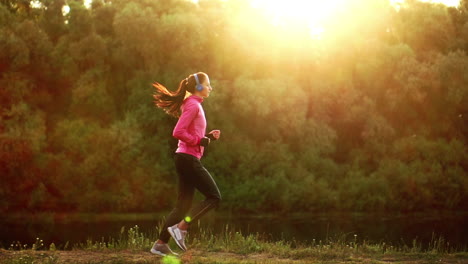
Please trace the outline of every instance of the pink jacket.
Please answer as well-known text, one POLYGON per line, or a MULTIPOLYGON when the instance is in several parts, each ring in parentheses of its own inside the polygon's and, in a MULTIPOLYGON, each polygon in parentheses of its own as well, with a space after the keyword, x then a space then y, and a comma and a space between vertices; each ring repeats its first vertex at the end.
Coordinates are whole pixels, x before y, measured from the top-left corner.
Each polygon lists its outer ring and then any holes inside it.
POLYGON ((173 131, 173 136, 178 139, 179 139, 178 146, 176 153, 183 153, 195 156, 200 160, 203 155, 204 147, 200 146, 200 142, 203 137, 205 137, 206 129, 206 118, 201 103, 203 102, 203 98, 193 95, 184 100, 182 107, 182 113, 173 131))

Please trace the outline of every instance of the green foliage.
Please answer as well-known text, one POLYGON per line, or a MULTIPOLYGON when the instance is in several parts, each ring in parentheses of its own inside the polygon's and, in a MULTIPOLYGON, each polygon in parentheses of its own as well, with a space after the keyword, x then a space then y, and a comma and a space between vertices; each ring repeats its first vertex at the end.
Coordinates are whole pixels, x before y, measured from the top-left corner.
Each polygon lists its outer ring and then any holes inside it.
MULTIPOLYGON (((467 148, 468 122, 468 12, 466 0, 457 8, 409 0, 397 11, 385 1, 348 1, 336 12, 366 14, 357 19, 348 19, 329 27, 335 34, 319 40, 310 37, 308 27, 297 25, 291 30, 275 26, 245 1, 202 1, 168 0, 94 1, 89 9, 80 1, 39 1, 43 6, 35 8, 12 1, 1 1, 0 9, 0 211, 44 210, 93 212, 114 211, 124 212, 166 210, 174 203, 176 179, 172 156, 177 143, 170 134, 177 121, 153 105, 151 82, 157 81, 173 89, 188 74, 201 70, 209 74, 214 88, 212 96, 203 103, 210 129, 220 129, 223 135, 207 149, 203 162, 217 181, 223 196, 222 209, 229 210, 275 213, 297 211, 350 210, 400 210, 465 209, 468 202, 467 148), (70 13, 61 13, 64 4, 69 5, 70 13), (350 30, 339 30, 345 23, 350 30)), ((262 246, 245 237, 248 250, 262 246)))

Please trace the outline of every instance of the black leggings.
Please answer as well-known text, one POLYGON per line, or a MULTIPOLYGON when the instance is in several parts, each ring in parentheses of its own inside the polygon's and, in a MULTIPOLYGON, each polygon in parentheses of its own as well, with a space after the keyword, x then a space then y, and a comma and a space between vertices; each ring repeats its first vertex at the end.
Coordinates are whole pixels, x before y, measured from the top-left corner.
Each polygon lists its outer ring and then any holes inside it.
POLYGON ((180 153, 175 153, 175 165, 178 176, 178 198, 175 208, 171 211, 166 220, 166 222, 161 231, 159 239, 164 242, 168 242, 170 237, 167 228, 176 224, 181 221, 184 217, 189 216, 192 221, 196 221, 207 212, 217 206, 221 200, 221 194, 215 182, 209 172, 204 168, 199 159, 191 155, 180 153), (205 200, 200 203, 192 209, 188 215, 187 214, 191 207, 195 189, 199 191, 205 196, 205 200))

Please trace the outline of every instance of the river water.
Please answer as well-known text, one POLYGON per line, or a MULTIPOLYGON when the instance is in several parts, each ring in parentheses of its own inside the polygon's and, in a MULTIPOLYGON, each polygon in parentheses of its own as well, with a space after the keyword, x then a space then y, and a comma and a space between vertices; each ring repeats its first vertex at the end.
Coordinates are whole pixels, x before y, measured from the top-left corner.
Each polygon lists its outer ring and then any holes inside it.
MULTIPOLYGON (((405 245, 412 246, 414 239, 425 249, 432 240, 441 238, 453 248, 466 251, 468 243, 468 213, 446 213, 414 215, 355 214, 345 213, 286 216, 262 216, 239 214, 227 216, 211 212, 192 227, 192 232, 197 232, 202 229, 216 235, 222 233, 227 227, 229 231, 237 231, 243 234, 259 234, 262 238, 272 241, 284 240, 289 241, 297 241, 305 244, 322 241, 329 239, 336 240, 345 237, 347 241, 352 241, 356 238, 359 242, 365 240, 372 243, 383 243, 401 246, 405 245)), ((89 239, 96 241, 107 241, 111 238, 118 239, 123 226, 126 230, 137 225, 140 231, 149 237, 156 239, 157 235, 156 227, 161 220, 162 216, 143 214, 121 215, 84 215, 55 214, 51 215, 7 215, 0 217, 0 247, 7 248, 15 241, 31 246, 37 238, 42 239, 46 247, 53 242, 59 249, 67 243, 73 245, 80 243, 84 243, 89 239)))

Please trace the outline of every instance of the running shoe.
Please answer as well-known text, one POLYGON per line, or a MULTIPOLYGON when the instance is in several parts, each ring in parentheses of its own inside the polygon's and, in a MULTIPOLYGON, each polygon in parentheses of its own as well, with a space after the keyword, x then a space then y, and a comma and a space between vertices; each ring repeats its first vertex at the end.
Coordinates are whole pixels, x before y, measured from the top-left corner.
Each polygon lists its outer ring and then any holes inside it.
POLYGON ((171 254, 177 256, 178 254, 172 251, 168 245, 169 244, 159 244, 155 242, 153 246, 150 251, 151 253, 156 254, 161 256, 165 256, 169 254, 171 254))
POLYGON ((185 245, 184 240, 187 234, 187 232, 186 230, 182 230, 177 227, 177 223, 176 225, 169 227, 168 226, 168 231, 177 244, 181 250, 186 251, 187 249, 185 245))

